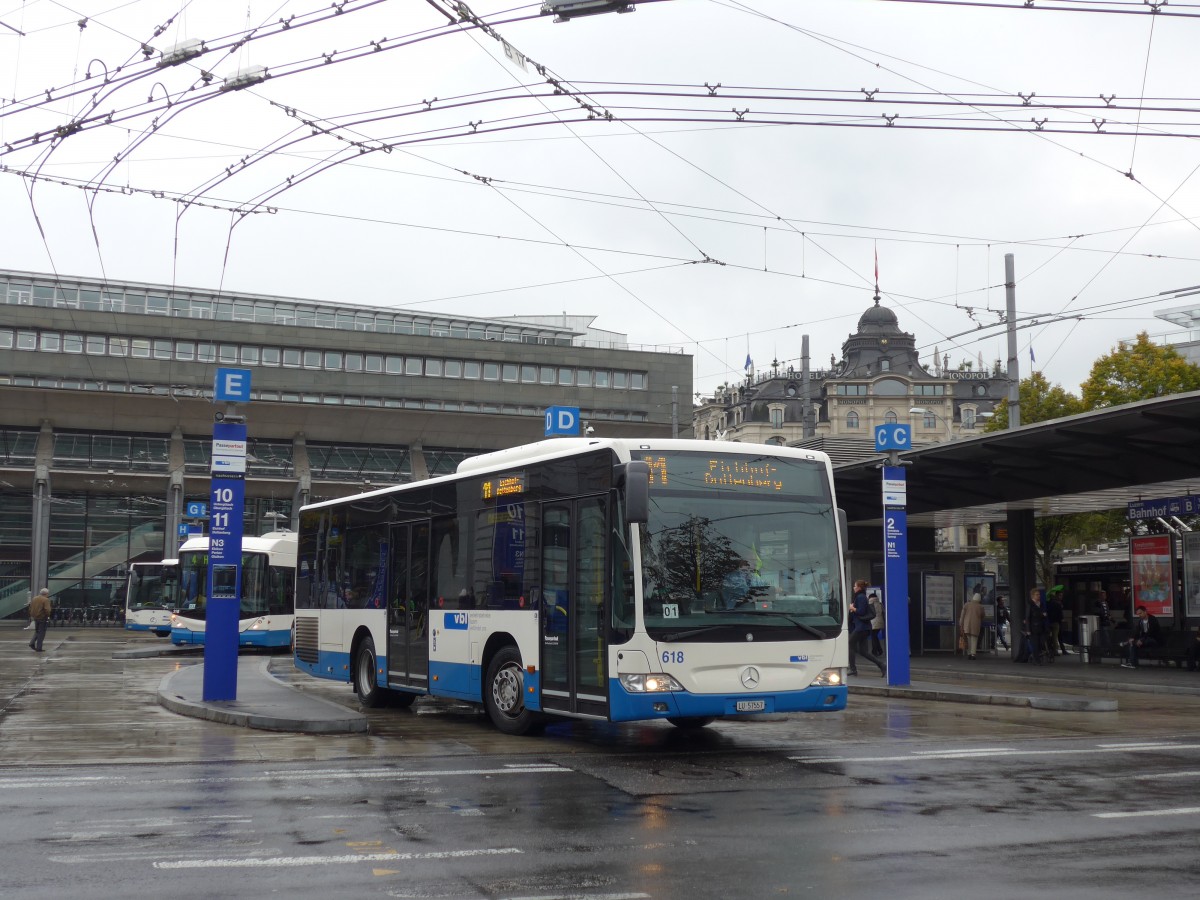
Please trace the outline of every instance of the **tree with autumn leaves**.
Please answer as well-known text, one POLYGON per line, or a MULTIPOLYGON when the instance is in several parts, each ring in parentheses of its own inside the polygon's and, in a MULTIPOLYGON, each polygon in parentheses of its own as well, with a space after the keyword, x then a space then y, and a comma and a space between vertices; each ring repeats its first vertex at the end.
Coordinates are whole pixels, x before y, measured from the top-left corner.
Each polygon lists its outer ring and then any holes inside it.
MULTIPOLYGON (((1041 372, 1035 372, 1019 383, 1020 423, 1024 425, 1076 414, 1200 389, 1200 367, 1184 359, 1173 347, 1154 344, 1144 331, 1132 343, 1122 342, 1108 354, 1095 361, 1078 397, 1056 384, 1051 384, 1041 372)), ((1087 513, 1038 518, 1035 525, 1035 544, 1040 552, 1042 582, 1053 584, 1053 557, 1060 546, 1117 539, 1124 533, 1125 517, 1121 510, 1099 513, 1087 513)), ((1008 404, 1001 404, 983 430, 991 432, 1008 428, 1008 404)))

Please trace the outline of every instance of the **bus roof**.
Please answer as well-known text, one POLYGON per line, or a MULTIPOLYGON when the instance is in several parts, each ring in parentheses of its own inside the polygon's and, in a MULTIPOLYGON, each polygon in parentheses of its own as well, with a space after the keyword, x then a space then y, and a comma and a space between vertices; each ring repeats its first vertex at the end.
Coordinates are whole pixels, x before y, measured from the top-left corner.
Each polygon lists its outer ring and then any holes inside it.
MULTIPOLYGON (((244 536, 242 540, 242 551, 261 552, 270 552, 290 544, 294 546, 297 542, 297 533, 288 531, 273 531, 257 537, 253 536, 244 536)), ((207 551, 209 544, 208 534, 191 538, 180 547, 180 553, 191 551, 207 551)))
MULTIPOLYGON (((461 476, 508 470, 516 466, 568 457, 603 448, 611 449, 620 460, 628 461, 636 453, 647 451, 700 451, 741 455, 766 453, 783 457, 812 460, 828 468, 831 464, 828 455, 820 451, 782 446, 724 441, 701 441, 693 439, 617 438, 581 438, 567 437, 550 439, 466 458, 459 463, 456 473, 405 484, 389 486, 352 496, 358 499, 384 495, 419 485, 424 486, 455 481, 461 476)), ((343 504, 349 496, 303 506, 302 511, 343 504)))

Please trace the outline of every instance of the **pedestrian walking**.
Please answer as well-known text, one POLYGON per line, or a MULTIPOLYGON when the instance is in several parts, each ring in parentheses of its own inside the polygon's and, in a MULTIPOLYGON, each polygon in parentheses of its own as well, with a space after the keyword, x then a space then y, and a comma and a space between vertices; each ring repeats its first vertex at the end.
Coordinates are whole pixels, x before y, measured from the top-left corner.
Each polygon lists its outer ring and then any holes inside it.
POLYGON ((1003 646, 1006 651, 1010 649, 1010 645, 1008 640, 1009 626, 1011 619, 1010 613, 1003 597, 997 597, 996 610, 996 634, 998 642, 1003 646))
POLYGON ((881 641, 885 636, 884 631, 885 627, 884 610, 884 605, 876 593, 872 592, 868 597, 868 603, 874 613, 871 623, 871 634, 872 654, 877 657, 883 656, 883 649, 881 641))
POLYGON ((1064 619, 1064 610, 1061 598, 1064 589, 1062 585, 1057 585, 1047 591, 1046 604, 1046 623, 1047 627, 1046 640, 1048 652, 1051 656, 1063 655, 1065 651, 1061 642, 1061 631, 1064 619))
POLYGON ((848 675, 857 675, 857 657, 861 656, 873 663, 880 669, 881 675, 886 676, 886 665, 868 652, 865 646, 871 635, 871 625, 874 615, 866 595, 867 581, 855 581, 853 599, 850 612, 849 669, 848 675))
POLYGON ((975 658, 984 617, 981 593, 975 592, 964 606, 960 615, 960 634, 966 638, 966 651, 968 659, 974 660, 975 658))
POLYGON ((36 652, 43 652, 43 644, 52 610, 49 590, 43 587, 30 603, 30 615, 35 627, 34 635, 29 643, 30 649, 36 652))

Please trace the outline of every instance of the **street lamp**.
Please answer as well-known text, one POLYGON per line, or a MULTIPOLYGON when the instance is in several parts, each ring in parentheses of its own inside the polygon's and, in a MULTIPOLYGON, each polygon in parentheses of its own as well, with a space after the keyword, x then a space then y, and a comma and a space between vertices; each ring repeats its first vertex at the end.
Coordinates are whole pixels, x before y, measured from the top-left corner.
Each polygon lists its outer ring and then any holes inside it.
POLYGON ((925 417, 931 417, 941 421, 946 425, 947 429, 948 440, 955 440, 956 436, 953 431, 952 421, 944 416, 926 408, 913 406, 909 411, 910 414, 920 414, 925 417))

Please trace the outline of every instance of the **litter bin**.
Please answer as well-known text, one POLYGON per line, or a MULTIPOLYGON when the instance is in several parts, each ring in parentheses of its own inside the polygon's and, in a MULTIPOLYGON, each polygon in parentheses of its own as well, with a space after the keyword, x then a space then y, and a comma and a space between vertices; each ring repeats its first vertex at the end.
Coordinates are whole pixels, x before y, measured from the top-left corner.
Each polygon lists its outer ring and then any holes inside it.
POLYGON ((1092 635, 1098 630, 1099 619, 1098 615, 1083 615, 1079 617, 1077 628, 1077 645, 1082 663, 1090 662, 1088 656, 1092 635))

